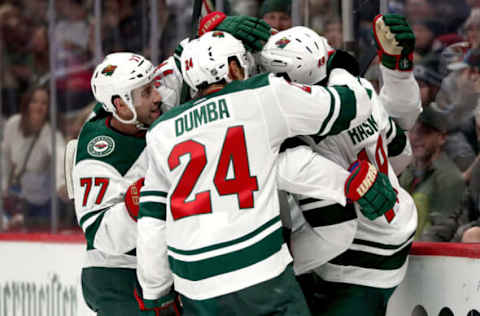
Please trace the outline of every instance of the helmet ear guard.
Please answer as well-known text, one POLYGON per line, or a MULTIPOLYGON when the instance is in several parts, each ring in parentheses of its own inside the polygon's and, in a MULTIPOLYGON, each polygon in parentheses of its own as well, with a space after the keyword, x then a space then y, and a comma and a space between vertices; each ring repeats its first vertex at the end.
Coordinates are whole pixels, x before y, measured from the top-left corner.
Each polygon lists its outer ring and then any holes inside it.
POLYGON ((194 93, 198 92, 198 89, 208 85, 223 81, 230 82, 229 71, 229 58, 236 57, 247 79, 248 78, 252 57, 248 55, 242 43, 227 32, 214 31, 205 33, 201 37, 191 41, 185 45, 180 59, 184 80, 194 93))
POLYGON ((138 124, 136 111, 134 106, 132 93, 134 89, 144 86, 153 80, 154 68, 150 61, 139 55, 127 52, 108 54, 101 63, 96 67, 91 80, 92 91, 96 100, 102 104, 105 111, 111 112, 114 117, 121 122, 127 124, 138 124), (132 119, 126 120, 119 116, 113 100, 118 97, 127 104, 133 115, 132 119))
POLYGON ((303 84, 314 84, 323 80, 327 75, 327 64, 329 56, 334 49, 328 44, 327 40, 310 29, 302 26, 297 26, 271 36, 260 53, 260 62, 264 70, 275 73, 286 73, 291 80, 303 84))

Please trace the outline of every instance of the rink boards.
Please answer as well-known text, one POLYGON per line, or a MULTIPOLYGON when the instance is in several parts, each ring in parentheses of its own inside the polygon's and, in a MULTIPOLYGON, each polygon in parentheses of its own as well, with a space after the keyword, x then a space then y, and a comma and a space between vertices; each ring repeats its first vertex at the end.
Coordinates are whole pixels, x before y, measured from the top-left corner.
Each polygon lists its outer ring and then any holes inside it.
MULTIPOLYGON (((0 282, 0 316, 8 316, 12 315, 23 316, 95 316, 87 307, 83 299, 80 286, 80 273, 85 251, 85 242, 82 235, 19 234, 0 234, 1 263, 0 282)), ((424 243, 418 242, 413 245, 409 261, 409 268, 404 281, 393 295, 386 316, 410 316, 415 309, 415 316, 438 315, 471 316, 480 315, 480 307, 480 244, 434 243, 424 243)))

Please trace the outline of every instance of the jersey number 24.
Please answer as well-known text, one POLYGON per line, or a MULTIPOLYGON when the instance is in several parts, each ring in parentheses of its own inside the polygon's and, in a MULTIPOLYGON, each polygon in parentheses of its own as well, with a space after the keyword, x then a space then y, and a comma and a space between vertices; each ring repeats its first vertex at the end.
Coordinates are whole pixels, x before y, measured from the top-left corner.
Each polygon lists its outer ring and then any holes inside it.
MULTIPOLYGON (((220 196, 236 194, 238 199, 240 209, 252 208, 254 204, 253 192, 258 190, 258 184, 257 177, 250 174, 248 158, 245 138, 245 134, 243 126, 229 127, 226 133, 213 181, 213 182, 220 196), (234 177, 227 179, 227 175, 230 163, 232 162, 234 177)), ((180 179, 171 196, 171 209, 172 215, 175 220, 188 216, 212 212, 211 194, 209 190, 196 193, 194 199, 190 201, 186 201, 187 197, 191 194, 202 172, 207 164, 206 147, 205 145, 193 140, 188 140, 174 146, 168 158, 168 164, 171 171, 180 166, 180 157, 187 154, 190 154, 190 159, 180 179)))

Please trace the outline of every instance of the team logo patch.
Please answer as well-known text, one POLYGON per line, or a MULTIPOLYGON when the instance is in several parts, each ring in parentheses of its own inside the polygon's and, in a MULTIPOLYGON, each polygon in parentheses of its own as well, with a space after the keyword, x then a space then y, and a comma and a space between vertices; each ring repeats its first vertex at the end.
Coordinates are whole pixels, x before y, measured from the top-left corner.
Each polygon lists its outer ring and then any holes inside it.
POLYGON ((107 76, 111 76, 117 67, 118 66, 113 65, 109 65, 107 66, 103 69, 101 73, 107 76))
POLYGON ((213 37, 217 37, 222 38, 224 37, 224 33, 220 31, 217 31, 213 33, 212 36, 213 37))
POLYGON ((115 147, 115 143, 113 139, 111 137, 107 136, 97 136, 89 142, 87 146, 87 150, 90 155, 94 157, 104 157, 109 155, 113 152, 115 147))
POLYGON ((290 40, 288 38, 284 37, 282 38, 276 42, 275 41, 275 45, 278 45, 276 46, 282 49, 289 43, 290 43, 290 40))

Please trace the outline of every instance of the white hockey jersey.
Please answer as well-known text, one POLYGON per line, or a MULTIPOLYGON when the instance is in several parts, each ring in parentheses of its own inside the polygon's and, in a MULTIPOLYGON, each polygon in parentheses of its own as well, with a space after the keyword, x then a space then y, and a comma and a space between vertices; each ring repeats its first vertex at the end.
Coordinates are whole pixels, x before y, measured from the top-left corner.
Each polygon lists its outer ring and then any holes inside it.
POLYGON ((338 86, 327 88, 289 84, 284 79, 265 74, 243 81, 232 82, 220 91, 173 109, 159 119, 147 134, 147 152, 148 167, 145 185, 141 191, 137 254, 139 263, 137 273, 146 299, 158 299, 167 293, 173 278, 164 268, 169 266, 172 272, 176 291, 192 299, 207 299, 240 290, 278 276, 292 260, 282 237, 277 192, 277 158, 280 146, 285 139, 300 134, 317 134, 323 136, 337 133, 351 126, 357 125, 371 115, 371 108, 357 106, 365 103, 357 101, 369 99, 365 89, 338 86))
POLYGON ((97 106, 96 113, 83 127, 78 140, 76 160, 72 175, 75 207, 77 219, 85 234, 87 242, 87 252, 84 267, 109 267, 136 268, 136 223, 129 215, 124 203, 124 196, 127 189, 132 183, 145 175, 146 169, 146 161, 144 151, 146 141, 144 137, 127 136, 116 131, 109 127, 110 115, 97 106))
MULTIPOLYGON (((300 196, 298 201, 304 216, 324 243, 317 248, 326 250, 317 255, 312 254, 312 242, 308 248, 305 241, 310 234, 301 233, 305 229, 313 229, 308 225, 302 226, 299 232, 292 234, 292 245, 294 257, 299 259, 295 264, 296 273, 300 274, 314 269, 323 279, 334 282, 342 282, 382 288, 387 288, 399 285, 406 271, 408 252, 414 235, 417 223, 416 209, 411 197, 399 184, 389 157, 399 155, 405 150, 409 150, 408 140, 390 117, 368 80, 360 80, 370 94, 373 105, 372 115, 363 123, 337 135, 330 136, 312 147, 325 157, 346 168, 357 159, 370 160, 382 173, 387 174, 392 185, 397 192, 397 201, 394 208, 381 217, 371 221, 363 216, 358 205, 344 207, 328 200, 317 200, 300 196)), ((410 109, 409 116, 403 117, 403 126, 409 126, 412 119, 417 117, 411 113, 418 113, 418 89, 413 81, 409 102, 410 109)), ((390 89, 385 95, 389 96, 403 92, 390 89)), ((405 166, 404 159, 399 161, 401 166, 398 170, 405 166)))

